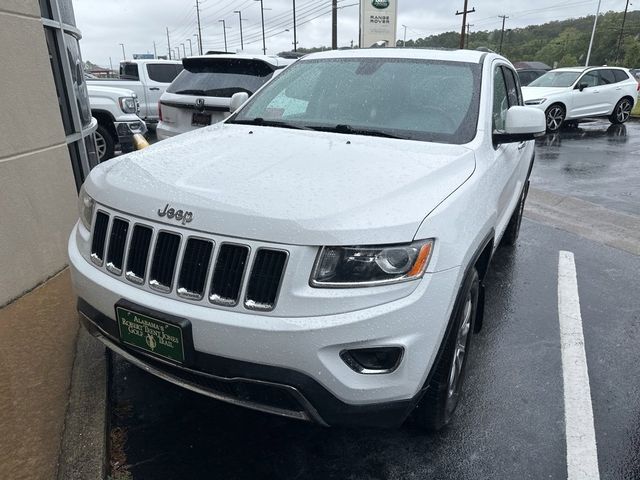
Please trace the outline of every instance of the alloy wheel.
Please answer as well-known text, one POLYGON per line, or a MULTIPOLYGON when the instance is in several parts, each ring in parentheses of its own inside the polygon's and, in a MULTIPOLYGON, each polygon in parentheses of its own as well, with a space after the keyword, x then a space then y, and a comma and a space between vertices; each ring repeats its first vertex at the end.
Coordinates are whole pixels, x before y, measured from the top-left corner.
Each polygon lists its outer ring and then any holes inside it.
POLYGON ((95 135, 96 144, 98 159, 100 162, 103 159, 106 153, 107 145, 106 146, 106 141, 102 135, 98 132, 96 132, 95 135))
POLYGON ((447 396, 450 397, 457 393, 460 378, 465 359, 467 343, 467 339, 470 332, 472 315, 472 304, 471 295, 469 294, 465 303, 463 313, 463 318, 458 330, 454 350, 454 356, 449 376, 447 396))
POLYGON ((563 109, 559 106, 551 107, 547 113, 547 128, 551 131, 557 131, 560 127, 564 119, 564 113, 563 109))
POLYGON ((631 111, 631 103, 627 100, 622 100, 618 105, 616 112, 616 117, 619 122, 622 123, 626 122, 629 119, 631 111))

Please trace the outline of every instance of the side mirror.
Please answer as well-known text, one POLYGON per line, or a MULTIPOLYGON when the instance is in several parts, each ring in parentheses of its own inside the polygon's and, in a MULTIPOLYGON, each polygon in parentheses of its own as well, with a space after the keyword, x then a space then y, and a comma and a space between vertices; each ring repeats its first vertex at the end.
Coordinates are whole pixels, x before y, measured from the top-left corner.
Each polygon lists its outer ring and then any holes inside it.
POLYGON ((580 82, 575 88, 579 90, 581 92, 590 85, 584 82, 580 82))
POLYGON ((232 113, 236 111, 239 107, 247 101, 249 97, 248 93, 244 92, 238 92, 234 94, 233 94, 230 100, 230 112, 232 113))
POLYGON ((536 137, 543 135, 546 131, 546 120, 544 112, 536 108, 521 106, 513 106, 506 112, 505 127, 504 132, 493 132, 493 140, 495 144, 510 143, 532 140, 536 137))

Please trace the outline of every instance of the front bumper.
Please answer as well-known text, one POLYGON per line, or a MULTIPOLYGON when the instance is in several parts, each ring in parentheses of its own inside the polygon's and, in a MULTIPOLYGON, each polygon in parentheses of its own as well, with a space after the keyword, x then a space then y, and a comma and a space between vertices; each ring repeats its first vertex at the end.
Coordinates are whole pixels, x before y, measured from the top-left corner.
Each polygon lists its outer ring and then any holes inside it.
POLYGON ((203 387, 208 381, 256 383, 268 382, 294 399, 301 409, 283 408, 251 400, 249 407, 326 424, 348 424, 389 426, 401 423, 421 396, 442 339, 462 274, 458 268, 426 275, 406 297, 367 308, 329 315, 301 317, 281 317, 253 312, 182 302, 168 296, 139 289, 93 266, 78 251, 75 229, 69 241, 69 256, 74 287, 79 298, 79 310, 88 320, 89 330, 111 348, 136 359, 134 363, 170 381, 222 400, 239 402, 203 387), (144 308, 188 319, 192 326, 196 361, 188 369, 153 358, 133 347, 125 347, 119 343, 113 305, 124 298, 144 308), (399 367, 391 373, 371 375, 356 373, 339 356, 345 348, 400 346, 405 350, 399 367))

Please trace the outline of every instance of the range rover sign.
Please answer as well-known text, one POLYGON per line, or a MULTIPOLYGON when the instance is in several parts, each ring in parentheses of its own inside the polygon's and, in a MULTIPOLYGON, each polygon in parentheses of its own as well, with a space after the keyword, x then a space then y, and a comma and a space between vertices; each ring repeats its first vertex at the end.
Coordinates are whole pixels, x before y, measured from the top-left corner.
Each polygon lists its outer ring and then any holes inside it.
POLYGON ((360 47, 367 48, 373 46, 381 46, 394 47, 396 43, 397 0, 368 0, 360 2, 360 47))

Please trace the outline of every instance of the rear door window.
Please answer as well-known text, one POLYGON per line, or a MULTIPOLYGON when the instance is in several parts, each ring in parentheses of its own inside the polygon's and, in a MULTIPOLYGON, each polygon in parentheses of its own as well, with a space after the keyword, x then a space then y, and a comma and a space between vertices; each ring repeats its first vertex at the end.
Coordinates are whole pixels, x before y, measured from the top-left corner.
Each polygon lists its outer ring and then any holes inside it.
POLYGON ((611 84, 616 83, 616 80, 613 71, 609 69, 605 69, 603 70, 599 70, 598 73, 600 77, 600 85, 607 85, 611 84))
POLYGON ((121 65, 120 77, 123 79, 132 80, 139 80, 138 65, 134 63, 128 63, 121 65))
POLYGON ((184 60, 184 69, 167 90, 169 93, 227 98, 238 92, 245 92, 251 95, 273 76, 274 67, 260 60, 242 59, 193 58, 184 60))
POLYGON ((164 63, 147 63, 147 70, 149 78, 153 81, 161 83, 171 83, 183 69, 182 64, 164 63))
POLYGON ((629 80, 629 76, 622 70, 612 70, 613 73, 615 78, 616 83, 629 80))

